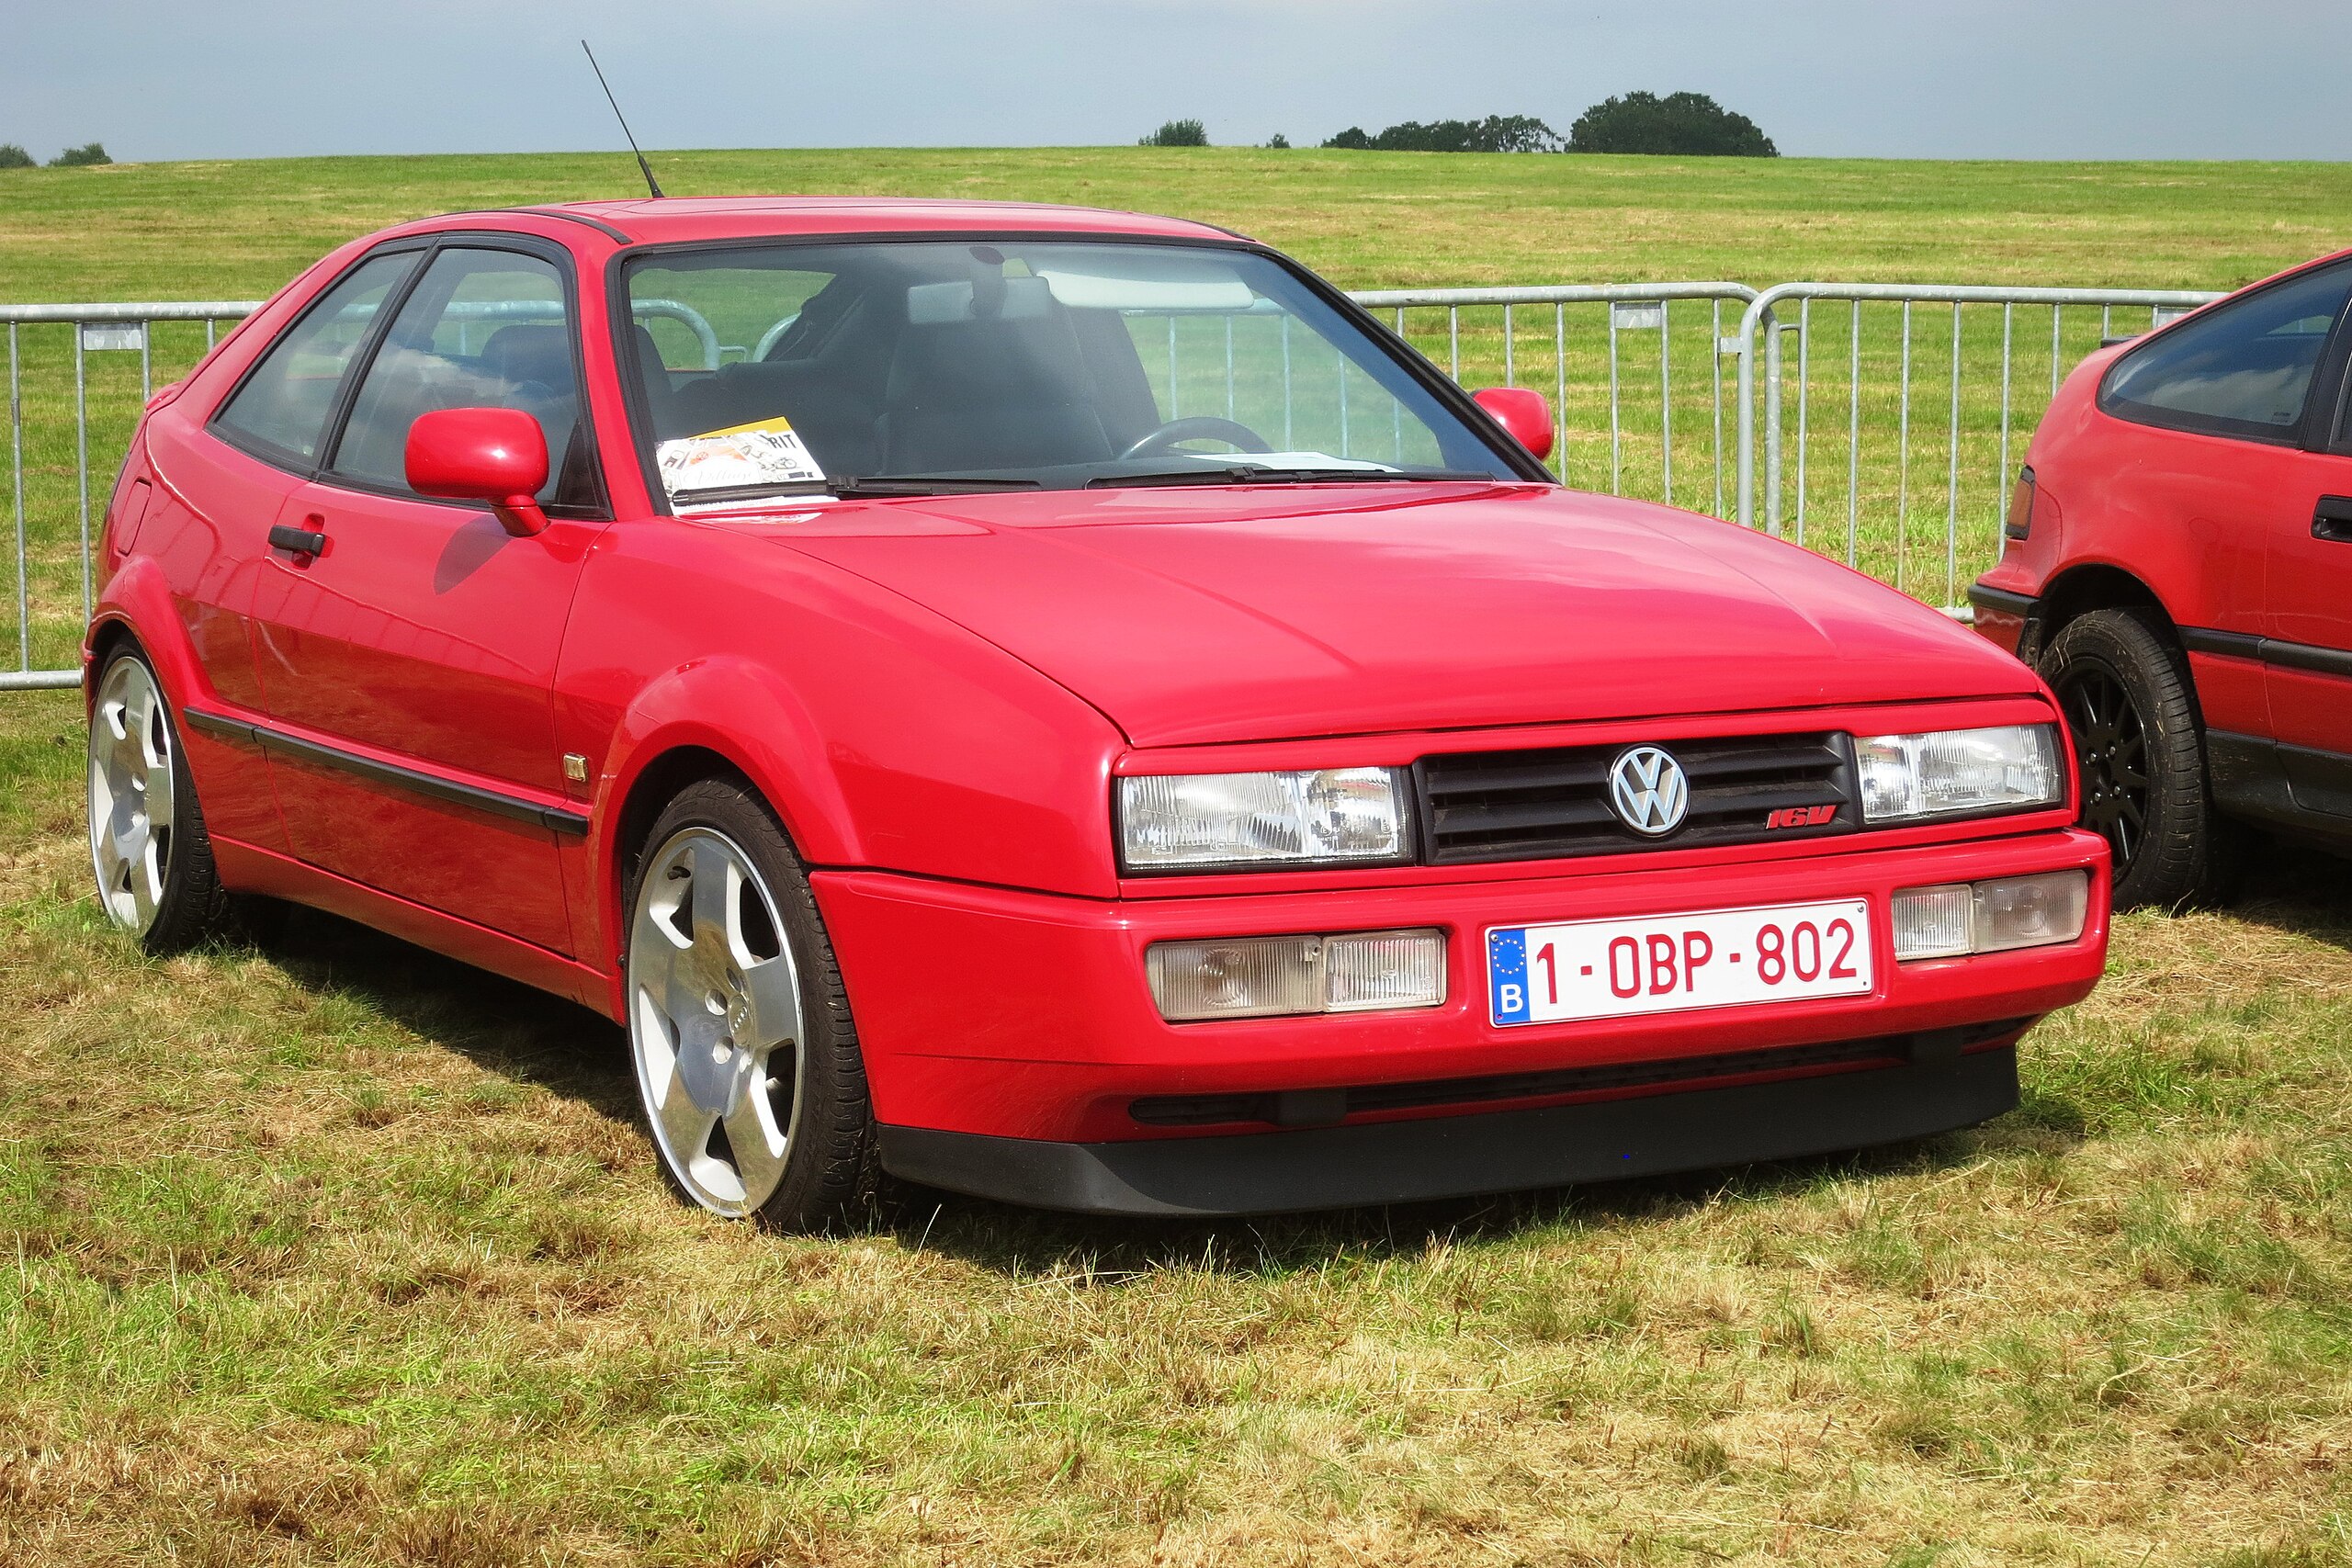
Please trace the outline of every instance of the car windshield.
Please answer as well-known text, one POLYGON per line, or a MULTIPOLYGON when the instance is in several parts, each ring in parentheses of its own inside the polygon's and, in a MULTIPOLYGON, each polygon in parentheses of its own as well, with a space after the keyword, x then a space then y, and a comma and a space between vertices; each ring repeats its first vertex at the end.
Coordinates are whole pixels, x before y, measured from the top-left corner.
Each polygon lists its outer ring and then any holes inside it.
POLYGON ((1109 485, 1520 478, 1516 468, 1385 346, 1273 259, 1240 249, 1173 244, 923 239, 654 252, 629 264, 630 339, 621 358, 637 368, 640 432, 673 505, 723 505, 794 493, 876 494, 1109 485))

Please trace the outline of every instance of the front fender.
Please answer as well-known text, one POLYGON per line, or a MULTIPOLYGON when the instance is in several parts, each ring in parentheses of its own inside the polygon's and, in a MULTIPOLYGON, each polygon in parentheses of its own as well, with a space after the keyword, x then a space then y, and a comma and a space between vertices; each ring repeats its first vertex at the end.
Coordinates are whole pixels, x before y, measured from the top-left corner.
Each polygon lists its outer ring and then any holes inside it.
POLYGON ((816 719, 791 687, 773 671, 747 658, 728 655, 672 671, 649 683, 624 712, 614 732, 605 778, 600 784, 592 842, 609 857, 626 803, 650 764, 683 748, 713 752, 747 776, 779 815, 800 854, 814 864, 860 864, 865 857, 852 807, 836 774, 821 764, 828 749, 816 719))
POLYGON ((888 870, 952 880, 1109 897, 1117 887, 1109 839, 1109 772, 1125 740, 1107 719, 1062 687, 956 625, 875 583, 762 540, 680 521, 619 523, 598 540, 583 575, 556 683, 557 727, 564 750, 586 758, 593 779, 590 833, 568 865, 572 904, 601 967, 618 960, 622 869, 650 816, 706 752, 745 776, 772 807, 811 867, 888 870))

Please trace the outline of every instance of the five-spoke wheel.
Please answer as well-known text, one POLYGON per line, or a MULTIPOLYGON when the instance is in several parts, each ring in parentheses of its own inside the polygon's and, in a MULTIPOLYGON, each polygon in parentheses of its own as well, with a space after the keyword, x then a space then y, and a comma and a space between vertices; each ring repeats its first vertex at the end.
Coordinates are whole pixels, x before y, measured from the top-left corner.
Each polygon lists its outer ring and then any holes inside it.
POLYGON ((649 1127, 669 1173, 689 1199, 725 1217, 762 1217, 796 1226, 831 1223, 867 1185, 871 1135, 863 1076, 839 978, 805 875, 771 816, 750 793, 725 780, 690 785, 665 811, 635 873, 629 915, 626 982, 631 1045, 649 1127))
POLYGON ((164 705, 151 671, 140 659, 118 658, 107 670, 92 715, 89 736, 89 823, 94 868, 102 906, 117 927, 142 936, 153 924, 165 892, 175 815, 173 738, 164 705))
POLYGON ((117 651, 104 667, 91 712, 88 744, 88 826, 93 870, 100 904, 111 923, 136 937, 149 952, 162 953, 185 948, 220 933, 226 922, 230 902, 220 886, 204 825, 167 704, 152 668, 134 649, 117 651))

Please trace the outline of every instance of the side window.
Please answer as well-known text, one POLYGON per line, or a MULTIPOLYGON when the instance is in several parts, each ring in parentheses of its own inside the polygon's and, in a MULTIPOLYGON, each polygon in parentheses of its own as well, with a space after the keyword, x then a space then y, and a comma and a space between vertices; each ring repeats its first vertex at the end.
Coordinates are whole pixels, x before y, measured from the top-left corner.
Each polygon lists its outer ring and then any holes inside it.
POLYGON ((383 304, 417 261, 414 252, 369 257, 325 292, 272 347, 217 415, 216 425, 305 468, 316 457, 349 360, 364 342, 383 304))
POLYGON ((411 425, 424 412, 463 407, 502 407, 526 411, 541 424, 549 456, 549 478, 537 495, 543 504, 592 504, 595 487, 579 409, 571 324, 561 276, 552 263, 516 252, 452 248, 437 254, 400 310, 367 369, 329 467, 331 473, 377 488, 405 491, 405 448, 411 425))
POLYGON ((2144 423, 2211 434, 2277 440, 2291 438, 2301 422, 2315 368, 2352 288, 2352 265, 2317 270, 2222 306, 2149 341, 2121 359, 2107 378, 2100 401, 2110 412, 2144 423))

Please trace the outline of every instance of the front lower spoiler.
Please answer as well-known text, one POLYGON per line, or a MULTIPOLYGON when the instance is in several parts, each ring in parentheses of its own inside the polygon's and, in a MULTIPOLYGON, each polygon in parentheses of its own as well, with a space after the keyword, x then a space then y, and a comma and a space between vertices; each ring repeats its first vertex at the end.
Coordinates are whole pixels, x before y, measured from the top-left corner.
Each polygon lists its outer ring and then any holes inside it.
POLYGON ((2019 1100, 2015 1047, 2003 1045, 1952 1058, 1754 1084, 1520 1110, 1245 1134, 1071 1144, 886 1125, 879 1129, 882 1163, 894 1177, 946 1190, 1039 1208, 1106 1214, 1200 1216, 1320 1210, 1425 1201, 1743 1165, 1908 1140, 1983 1122, 2013 1108, 2019 1100))

